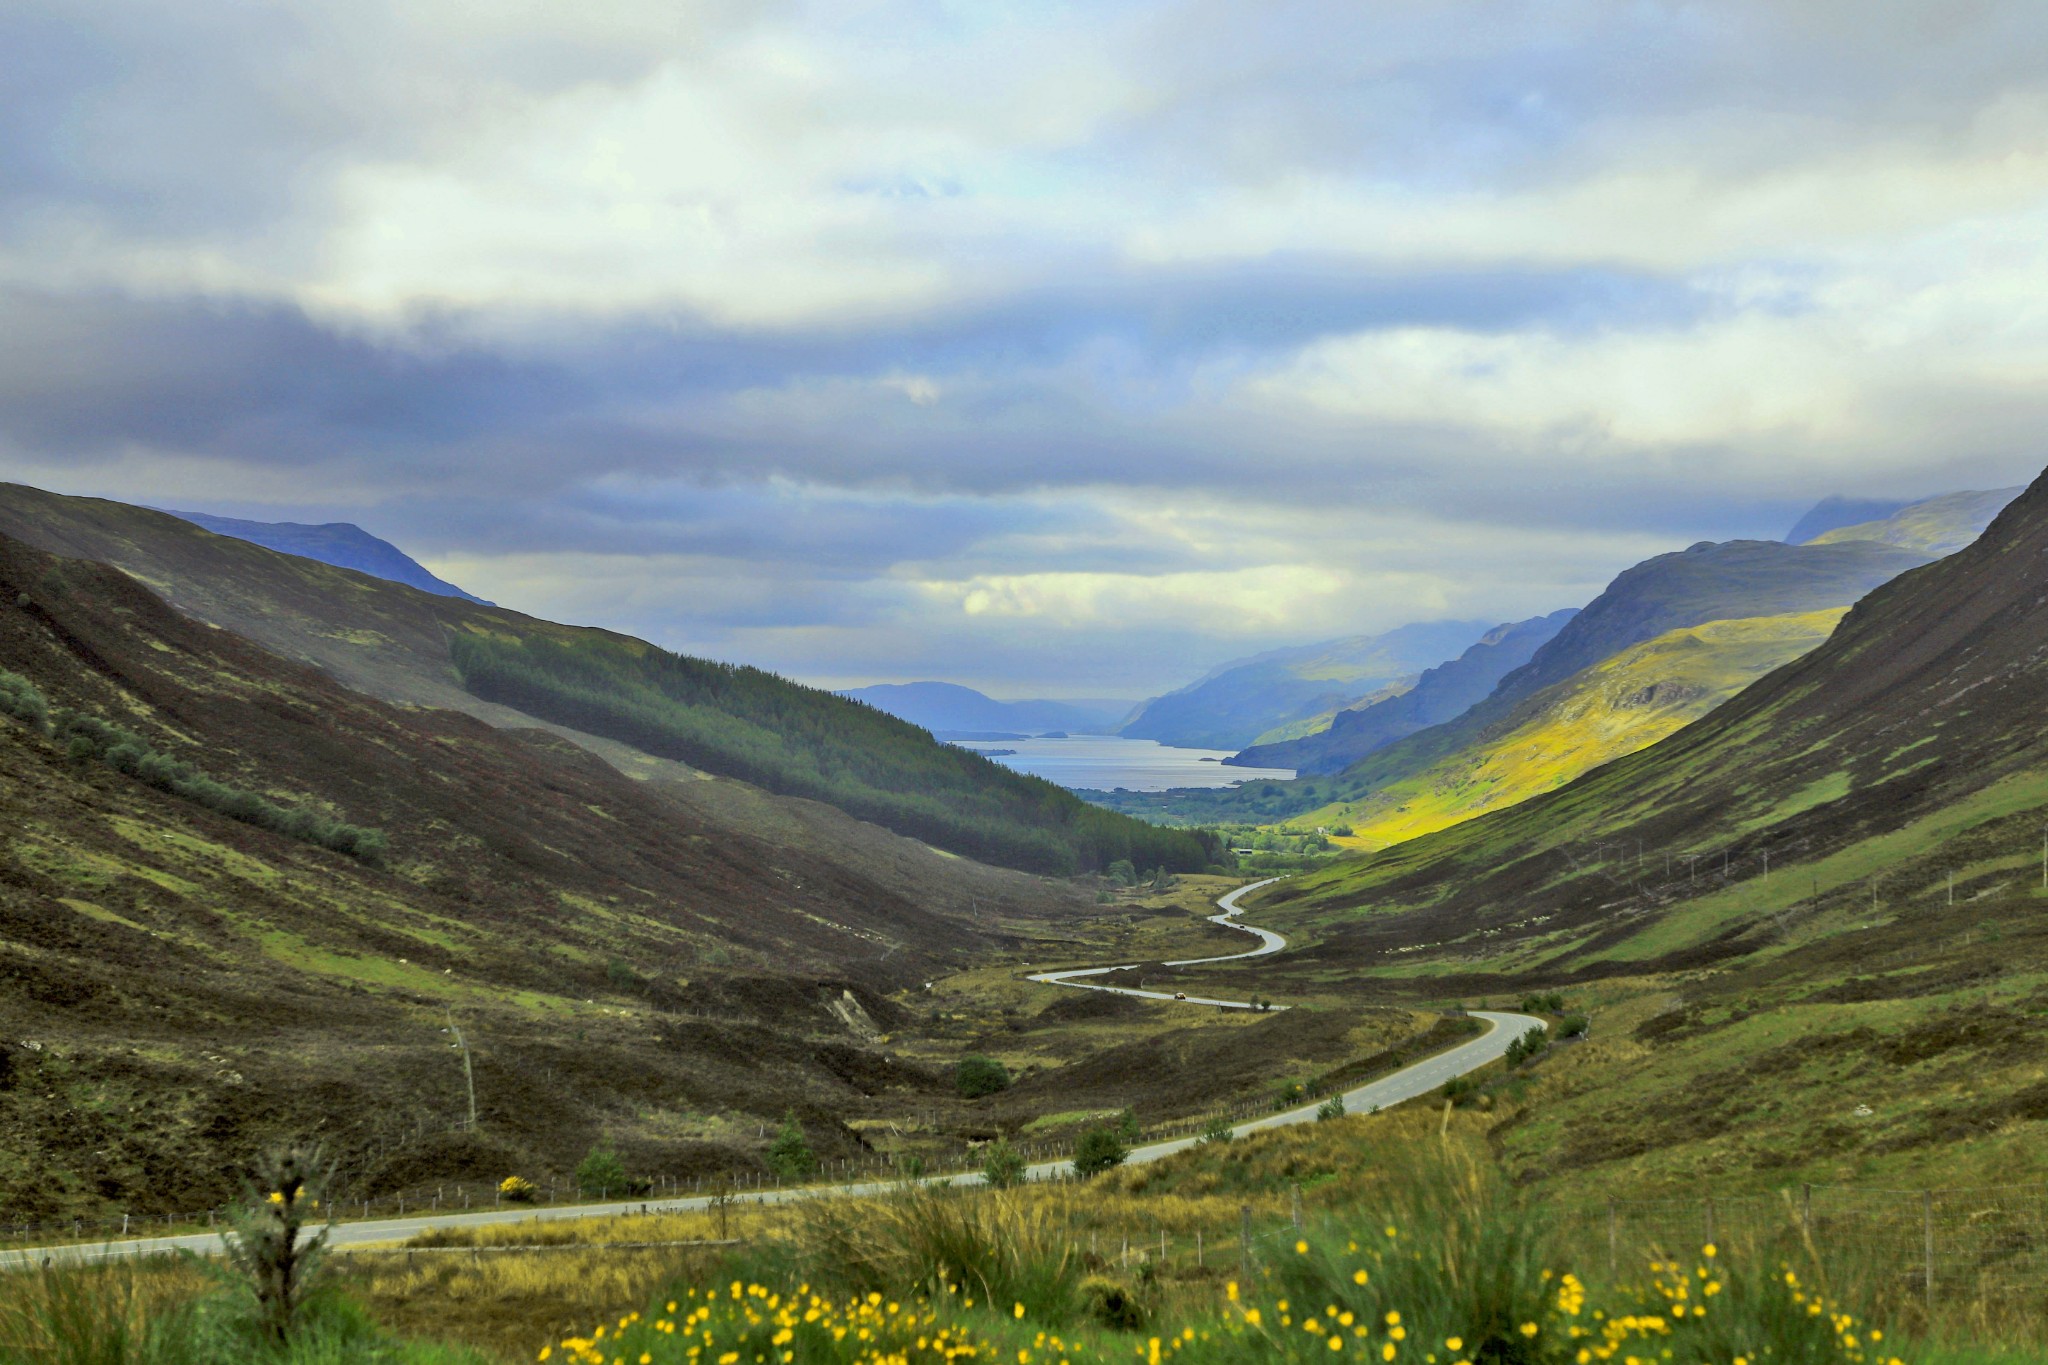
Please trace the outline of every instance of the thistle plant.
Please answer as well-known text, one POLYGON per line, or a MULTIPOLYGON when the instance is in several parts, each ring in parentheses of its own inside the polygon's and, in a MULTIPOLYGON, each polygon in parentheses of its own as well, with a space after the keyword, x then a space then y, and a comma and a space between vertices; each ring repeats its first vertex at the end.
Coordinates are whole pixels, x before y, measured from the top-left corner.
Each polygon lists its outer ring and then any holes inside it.
POLYGON ((247 1205, 237 1211, 225 1240, 228 1261, 242 1276, 256 1299, 258 1328, 280 1345, 290 1339, 294 1322, 322 1270, 331 1221, 308 1235, 308 1224, 326 1217, 320 1210, 329 1171, 319 1149, 290 1145, 272 1149, 257 1161, 247 1205))

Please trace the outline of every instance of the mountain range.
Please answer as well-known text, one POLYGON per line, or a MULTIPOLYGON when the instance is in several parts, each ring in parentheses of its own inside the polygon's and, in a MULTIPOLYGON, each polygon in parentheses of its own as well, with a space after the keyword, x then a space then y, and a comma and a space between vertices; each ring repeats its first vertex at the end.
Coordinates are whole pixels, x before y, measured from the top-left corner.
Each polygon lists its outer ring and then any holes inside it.
POLYGON ((1365 701, 1335 713, 1324 729, 1300 738, 1251 746, 1223 762, 1230 765, 1293 769, 1303 776, 1340 771, 1368 753, 1423 729, 1452 720, 1489 696, 1507 674, 1522 666, 1578 613, 1573 607, 1541 617, 1495 627, 1458 657, 1423 672, 1413 687, 1389 697, 1365 701))
MULTIPOLYGON (((1460 821, 1567 783, 1592 768, 1649 745, 1721 704, 1757 676, 1813 647, 1826 635, 1821 623, 1874 588, 1958 541, 1968 543, 2012 496, 2011 490, 1949 494, 1890 509, 1883 519, 1830 526, 1805 546, 1765 541, 1706 542, 1632 566, 1500 679, 1489 694, 1450 719, 1419 728, 1409 724, 1413 692, 1338 715, 1327 732, 1287 745, 1258 746, 1238 757, 1297 768, 1295 781, 1252 781, 1224 790, 1094 796, 1112 808, 1170 820, 1262 823, 1283 820, 1341 829, 1355 847, 1376 848, 1460 821)), ((1836 517, 1864 516, 1871 505, 1834 506, 1836 517)), ((1828 522, 1826 503, 1809 522, 1828 522)))
POLYGON ((940 682, 917 682, 904 684, 878 684, 841 691, 838 695, 863 703, 943 737, 970 734, 1111 734, 1136 705, 1130 701, 1094 699, 1069 701, 998 701, 965 686, 940 682))
POLYGON ((546 726, 632 773, 659 759, 702 773, 740 779, 777 795, 814 799, 949 851, 1035 872, 1072 872, 1126 859, 1148 866, 1194 871, 1211 860, 1202 842, 1086 806, 1061 789, 954 747, 868 707, 757 670, 684 658, 617 633, 546 622, 508 610, 423 591, 205 531, 177 517, 100 499, 66 498, 17 485, 0 485, 0 532, 51 553, 112 564, 158 590, 173 606, 382 701, 459 710, 496 725, 546 726))
POLYGON ((1415 939, 1421 915, 1431 942, 1482 931, 1544 940, 1544 957, 1559 973, 1694 967, 1782 941, 1795 926, 1837 934, 1873 930, 1901 900, 1943 905, 2041 875, 2041 808, 2048 803, 2048 744, 2038 720, 2048 706, 2048 604, 2039 567, 2048 556, 2048 474, 2007 505, 1974 543, 1877 587, 1851 607, 1828 638, 1657 743, 1588 771, 1555 791, 1277 888, 1273 898, 1343 915, 1328 952, 1349 958, 1415 939), (1705 854, 1710 877, 1684 860, 1705 854))
POLYGON ((1120 728, 1119 734, 1175 746, 1236 751, 1278 730, 1324 716, 1391 686, 1406 687, 1425 669, 1467 648, 1488 630, 1489 623, 1474 621, 1432 621, 1405 626, 1377 635, 1364 635, 1271 651, 1220 665, 1190 685, 1150 700, 1120 728))

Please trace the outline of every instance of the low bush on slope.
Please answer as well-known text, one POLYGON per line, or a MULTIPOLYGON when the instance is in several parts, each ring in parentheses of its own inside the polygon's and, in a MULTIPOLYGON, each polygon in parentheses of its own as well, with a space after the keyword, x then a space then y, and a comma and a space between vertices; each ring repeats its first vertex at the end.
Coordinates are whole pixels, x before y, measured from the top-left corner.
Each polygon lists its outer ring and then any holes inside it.
POLYGON ((98 761, 147 784, 244 823, 318 845, 376 866, 388 851, 388 841, 383 832, 329 819, 306 809, 283 806, 253 792, 219 782, 183 762, 161 754, 135 733, 91 716, 63 709, 52 712, 39 689, 20 675, 0 671, 0 711, 51 735, 74 759, 98 761))

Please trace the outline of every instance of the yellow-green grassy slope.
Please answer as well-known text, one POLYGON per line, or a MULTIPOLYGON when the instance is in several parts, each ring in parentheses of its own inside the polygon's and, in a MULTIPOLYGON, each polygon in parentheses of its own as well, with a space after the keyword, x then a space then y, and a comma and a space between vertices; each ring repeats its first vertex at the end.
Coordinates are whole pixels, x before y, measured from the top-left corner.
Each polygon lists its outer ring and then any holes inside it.
POLYGON ((1339 843, 1377 850, 1557 788, 1599 765, 1647 747, 1713 709, 1755 679, 1821 644, 1848 608, 1842 607, 1810 612, 1713 622, 1671 631, 1627 649, 1534 696, 1472 744, 1445 756, 1429 767, 1358 800, 1331 804, 1307 818, 1321 824, 1350 823, 1356 834, 1339 843))
POLYGON ((1830 530, 1804 543, 1818 545, 1862 541, 1880 542, 1937 556, 1951 554, 1974 541, 1991 519, 2022 491, 2019 487, 1994 490, 1951 493, 1912 504, 1889 517, 1830 530))

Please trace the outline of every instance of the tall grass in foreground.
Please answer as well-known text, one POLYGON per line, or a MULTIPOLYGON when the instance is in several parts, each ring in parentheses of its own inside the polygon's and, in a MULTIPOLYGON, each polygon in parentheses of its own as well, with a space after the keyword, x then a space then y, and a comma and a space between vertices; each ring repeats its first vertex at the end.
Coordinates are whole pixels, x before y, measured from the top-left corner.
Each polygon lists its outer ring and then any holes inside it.
POLYGON ((220 1289, 218 1273, 194 1262, 146 1263, 128 1261, 104 1266, 64 1266, 11 1274, 0 1281, 0 1365, 371 1365, 488 1365, 487 1358, 461 1348, 398 1341, 379 1330, 359 1306, 335 1293, 316 1294, 303 1303, 300 1324, 289 1344, 278 1343, 241 1292, 220 1289))
POLYGON ((590 1365, 623 1360, 653 1365, 764 1360, 813 1365, 999 1358, 1024 1364, 1137 1358, 1153 1365, 1170 1358, 1201 1365, 1359 1358, 1438 1365, 1588 1365, 1592 1361, 1874 1364, 1896 1360, 1882 1335, 1811 1289, 1789 1265, 1738 1260, 1709 1245, 1641 1268, 1642 1273, 1589 1287, 1535 1204, 1515 1196, 1480 1158, 1433 1148, 1423 1157, 1397 1158, 1383 1198, 1265 1244, 1250 1277, 1174 1288, 1142 1272, 1126 1283, 1077 1248, 1065 1224, 1024 1194, 914 1190, 884 1199, 821 1204, 806 1216, 807 1234, 777 1255, 734 1262, 735 1277, 670 1290, 646 1310, 550 1344, 540 1355, 590 1365))

